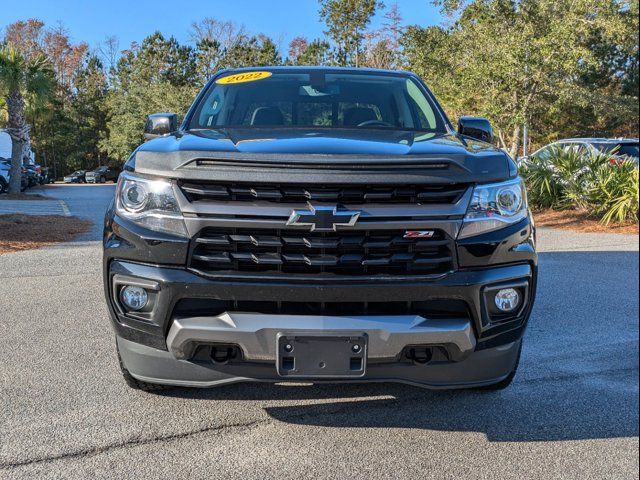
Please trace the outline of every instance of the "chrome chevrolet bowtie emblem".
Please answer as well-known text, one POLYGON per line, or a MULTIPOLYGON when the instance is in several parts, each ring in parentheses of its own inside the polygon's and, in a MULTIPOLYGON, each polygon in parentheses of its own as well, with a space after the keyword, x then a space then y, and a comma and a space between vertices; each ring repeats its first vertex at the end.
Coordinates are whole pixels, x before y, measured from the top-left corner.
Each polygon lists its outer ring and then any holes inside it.
POLYGON ((298 210, 294 210, 291 214, 287 222, 287 226, 307 226, 311 227, 311 231, 336 231, 339 226, 349 227, 354 226, 362 212, 345 210, 338 210, 338 206, 317 206, 309 205, 309 209, 298 210))

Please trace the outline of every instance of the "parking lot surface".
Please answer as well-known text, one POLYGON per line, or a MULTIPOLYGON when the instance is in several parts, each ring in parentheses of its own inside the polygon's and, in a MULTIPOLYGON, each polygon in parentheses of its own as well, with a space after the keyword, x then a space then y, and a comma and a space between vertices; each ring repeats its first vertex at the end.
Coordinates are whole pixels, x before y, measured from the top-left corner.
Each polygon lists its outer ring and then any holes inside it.
MULTIPOLYGON (((40 250, 0 255, 0 478, 173 478, 475 478, 566 478, 571 479, 638 478, 638 238, 634 236, 573 233, 540 229, 540 282, 537 302, 526 336, 520 371, 510 389, 495 393, 468 391, 428 391, 398 384, 339 385, 295 385, 242 384, 207 390, 174 389, 159 395, 130 390, 121 379, 102 291, 100 230, 98 226, 80 242, 40 250)), ((113 186, 56 187, 46 188, 46 194, 64 199, 72 213, 100 222, 113 186)))

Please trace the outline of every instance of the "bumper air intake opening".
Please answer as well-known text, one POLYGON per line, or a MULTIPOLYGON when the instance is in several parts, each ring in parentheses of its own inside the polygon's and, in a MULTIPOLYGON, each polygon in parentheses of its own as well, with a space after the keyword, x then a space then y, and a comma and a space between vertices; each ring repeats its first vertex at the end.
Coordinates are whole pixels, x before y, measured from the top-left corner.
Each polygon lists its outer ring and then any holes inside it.
POLYGON ((183 298, 176 304, 171 314, 172 318, 195 316, 215 316, 227 312, 237 312, 278 315, 332 315, 336 316, 355 315, 418 315, 432 319, 463 318, 472 319, 468 304, 464 301, 457 299, 437 299, 424 301, 344 302, 309 302, 269 301, 241 301, 195 298, 183 298))

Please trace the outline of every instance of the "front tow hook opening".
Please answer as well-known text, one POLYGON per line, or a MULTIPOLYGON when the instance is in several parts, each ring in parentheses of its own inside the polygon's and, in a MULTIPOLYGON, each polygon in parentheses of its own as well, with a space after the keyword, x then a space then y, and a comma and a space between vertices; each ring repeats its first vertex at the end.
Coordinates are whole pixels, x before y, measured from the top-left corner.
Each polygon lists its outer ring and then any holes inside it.
POLYGON ((432 361, 433 357, 433 347, 409 347, 406 352, 406 357, 410 360, 416 364, 421 365, 425 365, 432 361))
POLYGON ((222 365, 226 364, 230 361, 235 359, 239 357, 239 350, 237 346, 231 345, 222 345, 218 346, 212 346, 210 356, 213 363, 222 365))

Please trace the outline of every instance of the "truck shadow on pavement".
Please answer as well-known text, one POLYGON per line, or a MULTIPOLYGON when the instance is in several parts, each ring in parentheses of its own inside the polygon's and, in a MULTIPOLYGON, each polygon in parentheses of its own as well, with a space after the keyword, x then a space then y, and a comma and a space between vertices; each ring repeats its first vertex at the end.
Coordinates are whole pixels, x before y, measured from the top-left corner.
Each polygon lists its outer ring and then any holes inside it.
POLYGON ((622 368, 602 375, 584 375, 526 380, 514 383, 508 390, 501 392, 450 391, 446 392, 417 391, 409 387, 393 392, 394 399, 369 399, 362 401, 342 401, 324 404, 267 407, 266 411, 275 419, 287 423, 339 428, 376 428, 393 429, 402 428, 457 432, 461 431, 484 433, 489 441, 504 442, 548 441, 638 437, 638 411, 637 388, 637 370, 633 368, 622 368))
POLYGON ((291 405, 265 406, 265 411, 275 420, 290 424, 331 428, 369 428, 392 429, 404 428, 454 432, 483 432, 490 442, 516 442, 600 439, 638 436, 638 394, 637 341, 618 346, 617 352, 603 352, 598 358, 610 366, 603 371, 571 372, 558 361, 559 370, 539 372, 535 364, 535 352, 531 352, 515 382, 506 391, 490 392, 468 390, 432 391, 399 384, 319 384, 311 386, 291 386, 264 384, 240 384, 212 390, 182 390, 164 394, 198 398, 295 403, 291 405))
POLYGON ((265 410, 274 420, 292 424, 331 428, 404 428, 454 432, 483 432, 490 442, 516 442, 597 439, 638 436, 638 252, 558 252, 541 254, 541 272, 537 301, 525 339, 521 367, 513 384, 501 393, 469 390, 431 391, 398 384, 321 384, 310 386, 290 386, 263 384, 240 384, 212 390, 171 390, 163 395, 219 400, 246 400, 266 403, 265 410), (613 295, 615 291, 623 292, 621 297, 613 295), (625 285, 620 290, 614 285, 625 285))

